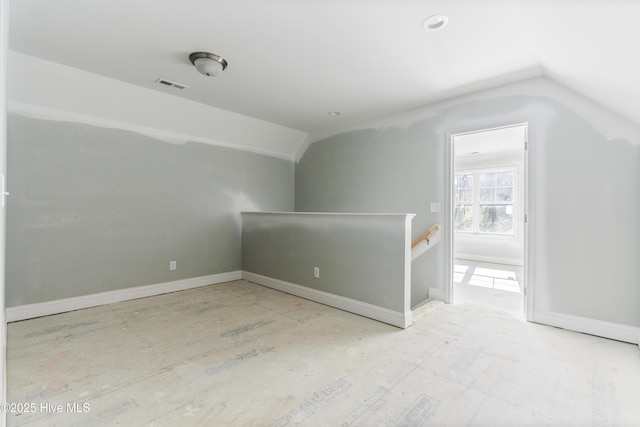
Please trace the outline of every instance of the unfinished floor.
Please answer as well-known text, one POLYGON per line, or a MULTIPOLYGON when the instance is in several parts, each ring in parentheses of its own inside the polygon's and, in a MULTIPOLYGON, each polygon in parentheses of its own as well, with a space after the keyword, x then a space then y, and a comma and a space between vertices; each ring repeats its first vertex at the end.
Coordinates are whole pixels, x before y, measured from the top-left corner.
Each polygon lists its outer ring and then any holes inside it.
POLYGON ((465 297, 465 289, 457 289, 456 304, 436 306, 411 328, 404 330, 243 281, 239 281, 14 323, 8 326, 8 402, 35 404, 34 413, 7 413, 8 426, 214 426, 291 425, 314 426, 512 426, 516 425, 619 426, 640 426, 640 352, 637 346, 525 322, 517 309, 501 308, 465 297))

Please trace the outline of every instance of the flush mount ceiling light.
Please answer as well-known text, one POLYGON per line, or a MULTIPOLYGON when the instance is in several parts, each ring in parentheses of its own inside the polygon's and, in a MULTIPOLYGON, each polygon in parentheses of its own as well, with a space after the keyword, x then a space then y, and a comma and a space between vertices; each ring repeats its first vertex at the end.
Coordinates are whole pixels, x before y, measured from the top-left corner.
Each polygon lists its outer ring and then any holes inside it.
POLYGON ((330 117, 336 117, 340 116, 341 113, 337 111, 332 111, 328 112, 328 114, 330 117))
POLYGON ((445 15, 434 15, 425 19, 422 24, 424 29, 431 30, 437 30, 441 29, 447 25, 449 18, 445 15))
POLYGON ((189 59, 191 62, 200 73, 207 76, 218 76, 228 65, 225 59, 218 55, 206 52, 195 52, 189 55, 189 59))

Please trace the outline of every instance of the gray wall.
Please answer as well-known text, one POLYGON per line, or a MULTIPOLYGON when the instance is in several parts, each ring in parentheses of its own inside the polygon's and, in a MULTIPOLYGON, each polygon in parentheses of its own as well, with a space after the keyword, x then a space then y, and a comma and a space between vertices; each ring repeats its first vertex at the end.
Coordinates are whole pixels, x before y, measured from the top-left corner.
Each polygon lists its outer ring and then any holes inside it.
POLYGON ((238 270, 241 266, 241 210, 293 210, 294 162, 272 157, 199 143, 171 144, 129 131, 96 127, 83 124, 35 119, 13 114, 9 116, 8 177, 11 192, 7 214, 7 279, 6 300, 9 307, 238 270), (177 260, 177 271, 169 271, 169 260, 177 260))
POLYGON ((409 310, 407 294, 405 288, 405 265, 409 256, 409 244, 406 240, 406 215, 301 214, 297 213, 243 213, 243 270, 367 303, 402 313, 409 310), (320 278, 313 277, 314 267, 320 267, 320 278))
MULTIPOLYGON (((445 150, 448 134, 526 122, 530 124, 530 156, 535 167, 531 172, 534 206, 535 234, 531 235, 535 245, 533 272, 535 291, 534 309, 560 313, 640 327, 640 226, 640 139, 636 128, 605 110, 555 84, 535 82, 532 86, 521 86, 510 94, 508 89, 476 95, 431 108, 420 119, 419 112, 412 112, 412 122, 396 125, 398 118, 389 118, 388 123, 371 128, 347 132, 313 143, 299 160, 296 169, 296 209, 300 211, 335 211, 414 212, 413 237, 435 223, 444 223, 443 213, 429 213, 429 202, 445 202, 445 150), (609 126, 613 138, 604 133, 604 125, 618 124, 620 129, 609 126), (519 93, 543 89, 544 96, 519 93)), ((444 289, 444 245, 439 245, 413 263, 412 304, 425 298, 429 287, 444 289)))
MULTIPOLYGON (((296 166, 296 210, 303 212, 329 212, 416 213, 412 226, 412 239, 417 237, 436 223, 442 224, 442 215, 429 212, 430 202, 443 202, 444 146, 438 143, 439 135, 428 120, 405 127, 394 127, 361 130, 343 133, 315 143, 308 148, 296 166)), ((411 305, 415 306, 428 298, 428 287, 437 287, 442 280, 444 258, 441 244, 412 262, 412 288, 411 305)))

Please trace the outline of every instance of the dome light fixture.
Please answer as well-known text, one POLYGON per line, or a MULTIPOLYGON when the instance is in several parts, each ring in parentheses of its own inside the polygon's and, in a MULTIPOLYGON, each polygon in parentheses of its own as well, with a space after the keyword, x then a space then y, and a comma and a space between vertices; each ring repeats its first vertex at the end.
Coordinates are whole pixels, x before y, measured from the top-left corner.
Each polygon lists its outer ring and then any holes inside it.
POLYGON ((424 29, 429 30, 437 30, 441 29, 447 25, 449 18, 445 15, 434 15, 425 19, 422 24, 424 29))
POLYGON ((189 60, 202 75, 217 77, 228 65, 225 59, 218 55, 206 52, 194 52, 189 55, 189 60))

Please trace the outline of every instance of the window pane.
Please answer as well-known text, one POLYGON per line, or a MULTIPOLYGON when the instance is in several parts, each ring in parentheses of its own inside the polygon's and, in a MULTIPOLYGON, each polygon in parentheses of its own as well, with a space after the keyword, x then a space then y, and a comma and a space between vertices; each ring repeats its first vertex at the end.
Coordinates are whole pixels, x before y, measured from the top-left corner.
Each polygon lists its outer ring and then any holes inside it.
POLYGON ((473 175, 457 175, 455 178, 454 194, 456 203, 471 203, 473 196, 473 175))
POLYGON ((490 187, 492 188, 481 188, 480 191, 480 201, 484 201, 491 202, 496 201, 496 191, 495 187, 490 187))
POLYGON ((455 196, 455 202, 458 203, 466 203, 470 204, 472 202, 473 192, 471 189, 460 189, 456 191, 455 196))
POLYGON ((472 189, 473 187, 473 175, 457 175, 455 178, 455 188, 459 188, 472 189))
POLYGON ((513 199, 513 188, 511 187, 498 187, 496 190, 496 201, 512 201, 513 199))
POLYGON ((454 231, 472 232, 472 223, 473 213, 472 206, 466 205, 456 205, 454 211, 454 231))
POLYGON ((513 174, 512 170, 507 172, 501 172, 497 174, 497 186, 503 186, 512 187, 513 185, 513 174))
POLYGON ((480 218, 479 231, 486 233, 513 234, 513 205, 497 205, 485 204, 480 206, 480 218))
POLYGON ((480 191, 479 200, 482 202, 508 202, 513 201, 513 185, 514 175, 513 171, 503 171, 505 172, 485 173, 480 175, 480 191))
POLYGON ((496 186, 496 173, 483 173, 481 174, 480 175, 480 186, 481 188, 494 187, 496 186))

